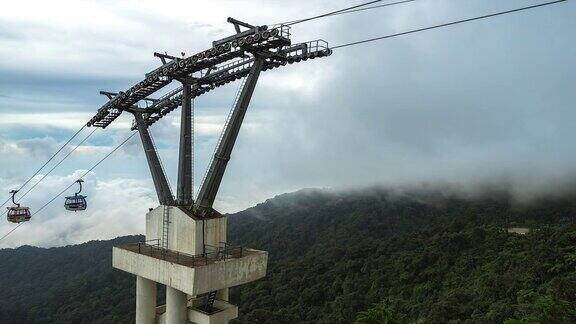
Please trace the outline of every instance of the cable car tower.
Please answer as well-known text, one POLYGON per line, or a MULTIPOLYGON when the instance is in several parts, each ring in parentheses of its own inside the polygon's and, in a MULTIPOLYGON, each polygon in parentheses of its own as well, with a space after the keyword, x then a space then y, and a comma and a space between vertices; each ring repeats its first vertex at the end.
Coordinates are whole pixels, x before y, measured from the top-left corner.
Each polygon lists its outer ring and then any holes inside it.
POLYGON ((255 26, 228 17, 228 22, 234 25, 236 33, 228 37, 214 41, 209 49, 187 57, 155 53, 162 63, 160 67, 146 74, 144 79, 125 91, 101 93, 109 99, 89 122, 88 126, 105 128, 124 112, 134 115, 133 129, 139 133, 160 205, 146 214, 146 242, 113 247, 113 266, 136 275, 136 322, 177 324, 186 323, 227 323, 238 316, 238 308, 228 302, 228 288, 256 280, 266 276, 268 252, 241 247, 230 246, 226 240, 226 217, 214 209, 213 205, 244 118, 261 72, 294 63, 331 55, 332 51, 324 40, 292 44, 289 25, 255 26), (192 137, 193 99, 226 84, 244 78, 199 190, 197 197, 193 199, 192 137), (181 106, 181 110, 177 194, 173 195, 149 129, 156 122, 181 106), (166 305, 156 306, 156 282, 166 285, 166 305), (157 98, 149 97, 175 80, 180 86, 157 98))

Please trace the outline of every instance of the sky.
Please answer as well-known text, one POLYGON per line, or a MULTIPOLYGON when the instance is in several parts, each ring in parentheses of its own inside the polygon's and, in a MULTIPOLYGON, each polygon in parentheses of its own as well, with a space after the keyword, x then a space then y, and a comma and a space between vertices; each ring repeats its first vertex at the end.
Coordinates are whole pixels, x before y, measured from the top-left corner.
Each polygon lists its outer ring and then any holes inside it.
MULTIPOLYGON (((572 142, 576 135, 576 82, 575 1, 471 23, 335 50, 332 56, 262 72, 214 207, 223 212, 239 211, 279 194, 305 188, 360 188, 368 186, 415 186, 439 183, 470 190, 489 183, 504 184, 520 199, 549 194, 575 182, 576 150, 572 142)), ((161 65, 154 52, 194 54, 209 47, 211 41, 233 34, 233 27, 225 21, 229 16, 255 24, 273 24, 323 13, 360 3, 356 1, 265 1, 261 0, 231 1, 41 1, 21 0, 4 2, 0 15, 0 190, 7 200, 9 191, 19 187, 107 101, 97 92, 124 90, 142 79, 145 73, 161 65)), ((89 208, 86 212, 65 212, 61 196, 0 243, 0 248, 30 245, 50 247, 143 232, 146 209, 158 205, 139 138, 135 137, 85 177, 89 208)), ((336 45, 543 2, 518 0, 421 0, 401 5, 336 16, 295 25, 291 30, 293 42, 322 39, 336 45)), ((36 211, 130 135, 131 117, 125 114, 106 130, 99 129, 20 201, 36 211)), ((239 83, 226 85, 195 100, 195 185, 199 185, 239 83)), ((179 109, 150 127, 174 189, 178 155, 179 109)), ((58 157, 21 190, 22 195, 58 161, 58 157)), ((85 129, 62 153, 69 151, 93 129, 85 129)), ((5 221, 0 222, 0 237, 16 226, 5 221)))

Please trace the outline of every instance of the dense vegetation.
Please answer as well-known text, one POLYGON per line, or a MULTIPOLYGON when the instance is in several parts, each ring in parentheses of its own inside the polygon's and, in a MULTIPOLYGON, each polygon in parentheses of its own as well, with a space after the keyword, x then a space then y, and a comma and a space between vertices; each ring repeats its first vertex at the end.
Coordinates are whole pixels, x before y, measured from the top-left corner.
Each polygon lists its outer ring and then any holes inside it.
POLYGON ((547 323, 576 323, 576 227, 573 222, 576 210, 572 197, 535 201, 531 205, 513 206, 505 194, 467 200, 431 192, 396 195, 383 191, 376 190, 342 194, 314 191, 299 195, 284 195, 240 214, 246 220, 231 227, 231 235, 241 241, 271 252, 268 278, 236 290, 234 297, 239 299, 245 323, 273 322, 346 323, 352 322, 360 311, 375 305, 370 311, 377 314, 389 313, 394 322, 412 322, 435 323, 457 322, 500 323, 508 319, 547 323), (504 228, 515 224, 529 224, 534 230, 526 236, 507 233, 504 228))
POLYGON ((110 241, 95 241, 79 245, 47 249, 25 246, 12 250, 8 249, 0 250, 0 323, 127 323, 133 321, 135 282, 129 275, 111 269, 111 246, 132 241, 139 241, 142 237, 124 237, 110 241))
MULTIPOLYGON (((576 226, 573 222, 576 210, 573 195, 533 201, 528 205, 514 205, 504 193, 467 199, 435 191, 421 191, 401 194, 375 189, 343 193, 315 190, 307 190, 279 196, 230 217, 229 234, 231 241, 271 252, 266 279, 231 290, 232 301, 241 305, 239 323, 401 323, 405 322, 438 323, 454 322, 487 323, 576 323, 576 226), (513 225, 529 226, 532 230, 528 235, 509 234, 503 229, 513 225)), ((48 249, 28 247, 0 250, 0 323, 122 323, 133 322, 134 281, 131 276, 111 269, 110 247, 123 241, 136 241, 139 237, 127 237, 111 241, 91 242, 76 246, 48 249)))

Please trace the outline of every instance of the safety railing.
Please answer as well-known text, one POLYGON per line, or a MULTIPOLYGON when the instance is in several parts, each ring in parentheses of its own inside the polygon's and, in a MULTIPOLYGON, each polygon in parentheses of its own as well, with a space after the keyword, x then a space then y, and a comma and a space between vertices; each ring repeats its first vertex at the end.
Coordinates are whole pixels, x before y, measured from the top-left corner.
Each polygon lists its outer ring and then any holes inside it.
POLYGON ((160 240, 150 240, 150 241, 126 244, 118 247, 119 248, 140 254, 167 261, 190 267, 202 266, 221 261, 240 258, 244 256, 246 251, 243 247, 226 245, 215 246, 205 245, 207 252, 197 255, 193 255, 177 251, 170 250, 159 246, 160 240), (156 244, 148 244, 152 242, 156 244))
POLYGON ((329 47, 327 42, 319 39, 320 40, 316 40, 298 44, 287 48, 282 50, 286 53, 287 57, 300 56, 305 56, 311 53, 319 53, 319 52, 323 53, 329 51, 329 47))
POLYGON ((270 29, 267 30, 271 30, 275 28, 278 28, 279 32, 278 36, 289 39, 291 37, 291 33, 290 31, 291 27, 287 25, 281 24, 277 24, 279 25, 274 25, 268 28, 270 29))
MULTIPOLYGON (((249 73, 250 69, 254 63, 254 57, 248 56, 244 58, 221 64, 215 64, 211 67, 205 69, 210 73, 198 79, 200 83, 208 86, 200 86, 194 89, 192 96, 197 97, 217 87, 245 76, 249 73)), ((263 68, 264 71, 269 69, 278 67, 287 63, 291 64, 293 63, 331 55, 332 51, 329 47, 326 41, 319 39, 303 43, 283 46, 279 49, 278 54, 285 55, 286 61, 282 63, 278 61, 270 63, 268 61, 263 68)), ((180 87, 165 94, 158 99, 147 109, 151 110, 151 115, 147 122, 148 126, 152 124, 175 109, 181 104, 182 96, 182 88, 180 87)), ((117 113, 109 109, 107 112, 108 116, 101 121, 96 123, 97 126, 105 126, 114 120, 121 112, 119 109, 117 113)), ((276 39, 279 37, 290 37, 290 26, 277 26, 278 32, 276 39)), ((269 39, 274 40, 275 36, 269 39)))
POLYGON ((288 39, 290 39, 291 33, 290 31, 291 27, 287 25, 279 25, 281 26, 277 27, 279 30, 279 34, 278 36, 288 39))
POLYGON ((251 67, 253 63, 254 59, 253 57, 248 57, 250 58, 245 58, 237 60, 224 64, 215 67, 215 71, 210 74, 211 75, 215 75, 224 71, 228 71, 228 75, 236 71, 247 68, 251 67))

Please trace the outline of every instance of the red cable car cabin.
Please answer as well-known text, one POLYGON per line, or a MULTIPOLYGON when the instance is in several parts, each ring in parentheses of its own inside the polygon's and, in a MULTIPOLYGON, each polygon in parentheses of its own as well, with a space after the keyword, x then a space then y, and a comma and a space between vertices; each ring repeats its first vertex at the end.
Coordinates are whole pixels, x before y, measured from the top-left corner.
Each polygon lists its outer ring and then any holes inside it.
POLYGON ((19 223, 23 222, 28 221, 31 219, 31 215, 29 207, 11 206, 13 207, 8 207, 7 218, 8 221, 14 223, 19 223))
POLYGON ((12 195, 12 201, 15 206, 7 207, 7 221, 14 223, 20 223, 31 220, 31 215, 29 207, 25 207, 20 205, 20 204, 15 202, 15 195, 19 190, 13 190, 10 192, 12 195))

